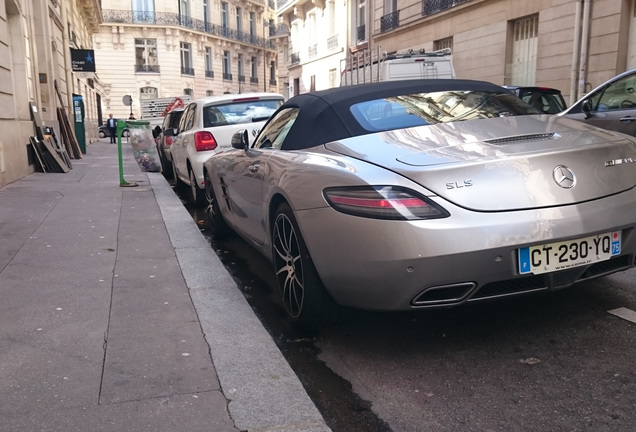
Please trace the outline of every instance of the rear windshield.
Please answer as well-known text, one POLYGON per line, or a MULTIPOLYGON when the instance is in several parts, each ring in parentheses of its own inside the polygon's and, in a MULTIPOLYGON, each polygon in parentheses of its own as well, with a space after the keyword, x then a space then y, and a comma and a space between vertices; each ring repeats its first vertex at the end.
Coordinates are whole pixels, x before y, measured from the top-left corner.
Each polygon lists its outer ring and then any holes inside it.
POLYGON ((283 102, 282 98, 270 100, 247 100, 239 101, 218 105, 205 106, 203 109, 203 117, 204 127, 211 127, 255 122, 260 121, 267 120, 283 102))
POLYGON ((353 115, 363 128, 372 132, 456 121, 533 114, 541 114, 537 109, 527 104, 507 91, 498 92, 476 91, 455 91, 448 91, 412 94, 372 100, 352 105, 350 109, 353 115))

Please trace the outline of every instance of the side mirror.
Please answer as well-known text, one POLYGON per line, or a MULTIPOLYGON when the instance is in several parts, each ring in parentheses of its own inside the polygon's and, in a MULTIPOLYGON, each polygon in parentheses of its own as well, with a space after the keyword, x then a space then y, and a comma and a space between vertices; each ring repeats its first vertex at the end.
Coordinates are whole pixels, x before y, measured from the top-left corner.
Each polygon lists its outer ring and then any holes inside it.
POLYGON ((591 117, 592 105, 590 100, 589 99, 585 99, 582 103, 582 109, 584 113, 584 118, 587 119, 591 117))
POLYGON ((232 148, 245 150, 249 148, 249 137, 248 132, 245 128, 233 134, 232 138, 231 143, 232 148))

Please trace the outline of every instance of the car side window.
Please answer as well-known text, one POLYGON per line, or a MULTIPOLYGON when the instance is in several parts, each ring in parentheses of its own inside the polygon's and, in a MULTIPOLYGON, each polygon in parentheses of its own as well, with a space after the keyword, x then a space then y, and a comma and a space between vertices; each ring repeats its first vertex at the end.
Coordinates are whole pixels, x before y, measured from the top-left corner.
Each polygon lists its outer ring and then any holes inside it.
POLYGON ((274 118, 272 118, 258 136, 252 148, 267 149, 274 149, 278 150, 282 148, 283 143, 298 115, 299 110, 296 108, 289 108, 279 112, 274 118))
POLYGON ((186 131, 190 129, 194 126, 194 121, 196 110, 196 104, 191 104, 185 109, 184 113, 180 122, 180 132, 186 131))
POLYGON ((630 75, 616 81, 606 87, 598 99, 598 103, 595 99, 594 95, 592 98, 593 106, 597 107, 597 111, 611 111, 631 109, 636 109, 636 76, 630 75))

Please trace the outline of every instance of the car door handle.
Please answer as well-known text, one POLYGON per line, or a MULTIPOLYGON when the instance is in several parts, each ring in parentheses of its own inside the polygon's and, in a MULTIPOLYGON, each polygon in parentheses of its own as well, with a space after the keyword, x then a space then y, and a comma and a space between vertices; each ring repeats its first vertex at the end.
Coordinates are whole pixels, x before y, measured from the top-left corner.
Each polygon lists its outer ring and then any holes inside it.
POLYGON ((627 123, 628 122, 635 121, 636 119, 636 117, 628 116, 620 118, 620 121, 623 122, 627 123))
POLYGON ((255 173, 259 170, 260 166, 260 162, 255 162, 249 166, 249 171, 253 173, 255 173))

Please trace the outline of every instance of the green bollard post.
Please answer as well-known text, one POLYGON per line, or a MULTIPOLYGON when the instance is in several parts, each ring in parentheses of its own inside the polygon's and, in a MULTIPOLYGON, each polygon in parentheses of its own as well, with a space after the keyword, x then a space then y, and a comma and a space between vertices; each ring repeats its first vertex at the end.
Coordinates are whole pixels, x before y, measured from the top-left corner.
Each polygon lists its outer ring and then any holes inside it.
POLYGON ((117 137, 118 150, 119 164, 119 171, 120 187, 132 187, 139 185, 136 183, 129 183, 125 181, 123 171, 122 145, 121 140, 122 135, 123 131, 126 127, 126 122, 118 119, 117 124, 117 133, 116 131, 117 137))

